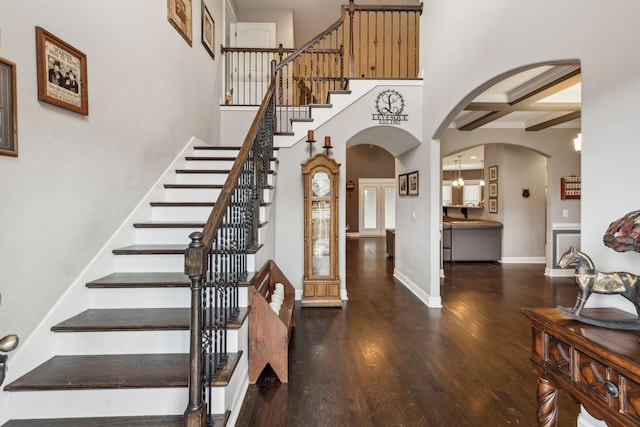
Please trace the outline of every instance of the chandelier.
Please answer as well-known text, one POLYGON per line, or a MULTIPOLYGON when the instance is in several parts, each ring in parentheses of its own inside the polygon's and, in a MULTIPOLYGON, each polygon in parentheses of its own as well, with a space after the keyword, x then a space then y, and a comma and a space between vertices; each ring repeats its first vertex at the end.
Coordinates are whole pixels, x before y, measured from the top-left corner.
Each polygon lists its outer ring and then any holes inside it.
POLYGON ((458 155, 458 160, 454 160, 455 168, 455 179, 452 183, 452 186, 459 188, 463 187, 464 185, 464 181, 461 175, 461 155, 458 155))

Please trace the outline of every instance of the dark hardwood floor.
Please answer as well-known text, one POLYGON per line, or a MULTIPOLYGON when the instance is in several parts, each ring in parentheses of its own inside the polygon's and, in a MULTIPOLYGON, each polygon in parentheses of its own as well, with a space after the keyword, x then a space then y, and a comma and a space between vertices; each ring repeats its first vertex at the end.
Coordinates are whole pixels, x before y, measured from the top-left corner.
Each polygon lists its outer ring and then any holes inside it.
MULTIPOLYGON (((522 307, 573 305, 577 292, 572 278, 548 278, 543 275, 544 265, 481 263, 457 263, 446 267, 446 277, 442 282, 443 309, 431 309, 422 304, 410 291, 393 278, 392 262, 385 258, 384 239, 380 238, 347 239, 347 276, 349 299, 342 309, 298 307, 289 352, 289 384, 281 384, 273 372, 267 368, 256 385, 250 385, 236 426, 532 426, 536 425, 536 382, 529 359, 531 336, 529 321, 518 311, 522 307)), ((562 393, 559 402, 559 426, 575 426, 579 407, 562 393)))

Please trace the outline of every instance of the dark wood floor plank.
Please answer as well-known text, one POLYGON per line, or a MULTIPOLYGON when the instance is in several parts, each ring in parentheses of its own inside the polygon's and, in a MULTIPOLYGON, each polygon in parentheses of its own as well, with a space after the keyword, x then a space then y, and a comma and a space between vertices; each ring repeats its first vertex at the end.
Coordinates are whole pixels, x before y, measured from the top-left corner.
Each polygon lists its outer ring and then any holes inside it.
MULTIPOLYGON (((1 427, 183 427, 184 421, 182 415, 169 415, 167 416, 142 416, 120 417, 103 417, 81 418, 41 419, 11 420, 1 427)), ((224 427, 228 421, 229 413, 213 416, 213 427, 224 427)))
MULTIPOLYGON (((281 384, 268 368, 255 385, 250 385, 236 426, 475 426, 536 425, 536 382, 529 359, 531 335, 529 322, 520 312, 520 307, 539 306, 573 305, 577 291, 572 278, 545 278, 543 265, 483 263, 456 263, 446 268, 446 277, 442 281, 443 309, 428 309, 404 286, 394 279, 392 261, 385 258, 384 238, 347 239, 347 276, 349 299, 342 309, 296 307, 296 326, 292 333, 289 358, 289 384, 281 384)), ((561 393, 559 404, 561 426, 575 425, 579 406, 561 393)))

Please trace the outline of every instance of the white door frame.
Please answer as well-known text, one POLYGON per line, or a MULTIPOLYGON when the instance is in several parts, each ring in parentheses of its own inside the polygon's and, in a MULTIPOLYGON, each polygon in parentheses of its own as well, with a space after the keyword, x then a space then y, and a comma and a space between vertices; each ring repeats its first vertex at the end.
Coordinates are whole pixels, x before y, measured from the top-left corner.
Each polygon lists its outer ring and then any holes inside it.
POLYGON ((358 222, 358 234, 361 236, 385 236, 385 223, 384 219, 385 205, 384 188, 389 187, 393 187, 395 193, 396 183, 395 178, 359 178, 358 181, 358 222), (365 230, 364 225, 364 213, 363 204, 364 200, 363 196, 365 187, 371 187, 376 186, 377 204, 377 212, 376 216, 377 220, 377 226, 375 230, 365 230))

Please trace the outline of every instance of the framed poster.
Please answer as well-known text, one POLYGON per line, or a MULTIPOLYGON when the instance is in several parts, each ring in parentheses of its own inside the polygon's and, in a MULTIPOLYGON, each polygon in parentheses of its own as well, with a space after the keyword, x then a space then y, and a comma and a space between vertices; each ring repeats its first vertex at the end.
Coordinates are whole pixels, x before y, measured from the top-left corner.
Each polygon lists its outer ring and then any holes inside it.
POLYGON ((213 59, 215 59, 214 47, 215 31, 215 24, 213 19, 203 0, 202 3, 202 20, 201 25, 202 43, 213 59))
POLYGON ((417 171, 410 173, 407 175, 408 183, 408 195, 418 195, 418 171, 417 171))
POLYGON ((398 176, 398 181, 399 195, 402 196, 406 196, 408 193, 407 178, 407 174, 403 174, 398 176))
POLYGON ((498 199, 496 198, 490 198, 489 201, 489 213, 497 213, 498 211, 498 199))
POLYGON ((87 68, 87 60, 85 54, 40 27, 36 27, 37 80, 38 84, 38 99, 45 102, 70 110, 83 115, 88 115, 87 68))
POLYGON ((168 0, 168 10, 167 12, 169 21, 191 47, 192 45, 192 0, 168 0))
POLYGON ((17 121, 17 105, 16 82, 16 66, 13 62, 0 58, 0 155, 18 157, 17 121))
POLYGON ((497 181, 498 179, 498 165, 489 167, 489 181, 497 181))
POLYGON ((498 195, 498 183, 496 182, 490 182, 489 185, 489 197, 497 197, 498 195))

